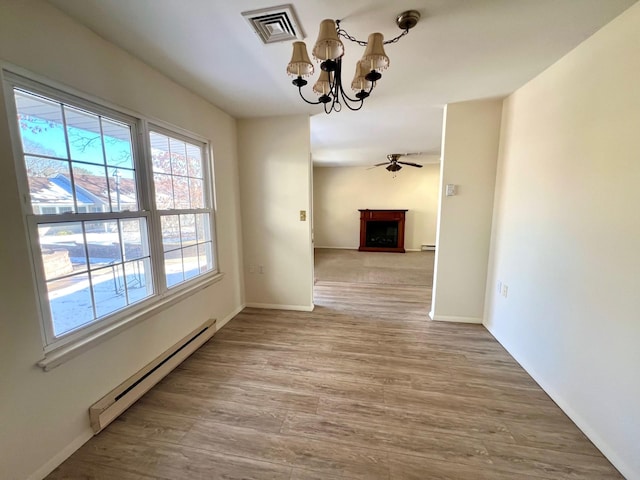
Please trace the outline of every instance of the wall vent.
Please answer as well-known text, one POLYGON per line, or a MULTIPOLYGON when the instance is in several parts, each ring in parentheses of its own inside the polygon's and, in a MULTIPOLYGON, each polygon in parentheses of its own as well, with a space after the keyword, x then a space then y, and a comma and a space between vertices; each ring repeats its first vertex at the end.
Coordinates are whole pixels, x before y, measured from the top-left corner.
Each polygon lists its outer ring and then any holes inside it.
POLYGON ((292 4, 256 10, 242 12, 242 15, 249 23, 262 42, 266 44, 293 40, 297 39, 302 40, 306 37, 295 12, 292 4))

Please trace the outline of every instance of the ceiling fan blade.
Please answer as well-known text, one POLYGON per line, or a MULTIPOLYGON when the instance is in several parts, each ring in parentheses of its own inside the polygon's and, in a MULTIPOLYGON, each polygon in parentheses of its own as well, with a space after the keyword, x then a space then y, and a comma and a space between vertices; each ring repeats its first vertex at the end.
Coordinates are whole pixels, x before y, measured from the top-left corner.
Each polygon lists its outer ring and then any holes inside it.
POLYGON ((396 163, 400 163, 402 164, 411 166, 421 168, 424 166, 422 165, 410 162, 407 162, 399 161, 396 163))
POLYGON ((368 167, 367 170, 373 169, 379 167, 379 166, 388 165, 388 162, 383 162, 385 163, 381 163, 368 167))

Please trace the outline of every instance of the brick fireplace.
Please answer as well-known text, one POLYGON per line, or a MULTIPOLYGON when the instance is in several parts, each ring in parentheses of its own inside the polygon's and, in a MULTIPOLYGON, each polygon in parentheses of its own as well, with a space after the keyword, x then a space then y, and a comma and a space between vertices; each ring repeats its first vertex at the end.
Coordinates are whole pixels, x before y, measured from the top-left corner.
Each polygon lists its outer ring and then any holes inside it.
POLYGON ((360 242, 359 251, 390 252, 405 253, 404 244, 405 215, 408 210, 378 210, 360 209, 360 242))

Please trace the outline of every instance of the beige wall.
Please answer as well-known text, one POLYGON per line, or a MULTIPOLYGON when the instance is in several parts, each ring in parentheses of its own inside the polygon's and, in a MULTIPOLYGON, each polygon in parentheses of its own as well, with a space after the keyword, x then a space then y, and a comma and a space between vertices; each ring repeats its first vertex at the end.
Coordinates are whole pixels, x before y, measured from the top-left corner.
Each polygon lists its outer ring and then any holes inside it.
POLYGON ((206 319, 214 317, 221 321, 228 319, 242 304, 242 288, 239 252, 240 236, 239 203, 235 120, 79 25, 45 2, 0 0, 0 59, 84 92, 194 132, 211 140, 214 148, 217 202, 219 265, 225 275, 223 280, 163 312, 137 324, 51 371, 46 373, 35 365, 43 356, 43 348, 14 168, 4 100, 0 91, 0 203, 4 206, 0 253, 0 479, 11 480, 42 477, 91 436, 87 411, 91 404, 206 319))
POLYGON ((310 310, 312 306, 313 261, 309 213, 311 177, 309 117, 293 116, 238 120, 238 151, 240 167, 244 262, 246 302, 248 306, 310 310), (306 211, 307 220, 300 221, 300 210, 306 211))
POLYGON ((485 322, 486 326, 629 480, 640 478, 640 110, 640 4, 636 4, 538 77, 505 100, 485 322), (498 280, 508 285, 508 297, 501 297, 495 289, 498 280))
POLYGON ((495 177, 499 140, 502 100, 484 100, 449 104, 445 109, 442 156, 441 199, 438 220, 437 246, 434 269, 434 285, 431 318, 435 320, 477 323, 482 322, 493 205, 495 177), (456 196, 446 196, 444 186, 448 184, 456 185, 457 191, 456 196))
MULTIPOLYGON (((405 166, 395 177, 382 166, 371 170, 366 167, 314 167, 313 191, 314 241, 316 247, 341 248, 357 249, 359 245, 360 215, 357 209, 408 209, 405 230, 405 249, 419 250, 422 244, 435 245, 435 240, 440 168, 438 164, 431 163, 419 168, 405 166)), ((407 161, 412 161, 410 156, 407 161)))

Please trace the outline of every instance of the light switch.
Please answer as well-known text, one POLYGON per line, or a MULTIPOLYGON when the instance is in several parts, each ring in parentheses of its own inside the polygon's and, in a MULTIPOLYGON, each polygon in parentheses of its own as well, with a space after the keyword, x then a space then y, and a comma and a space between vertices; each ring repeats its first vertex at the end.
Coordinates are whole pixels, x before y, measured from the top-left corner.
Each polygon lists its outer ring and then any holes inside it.
POLYGON ((457 193, 457 185, 453 184, 447 184, 446 187, 446 196, 455 196, 457 193))
POLYGON ((306 221, 306 211, 304 210, 300 210, 300 221, 306 221))

